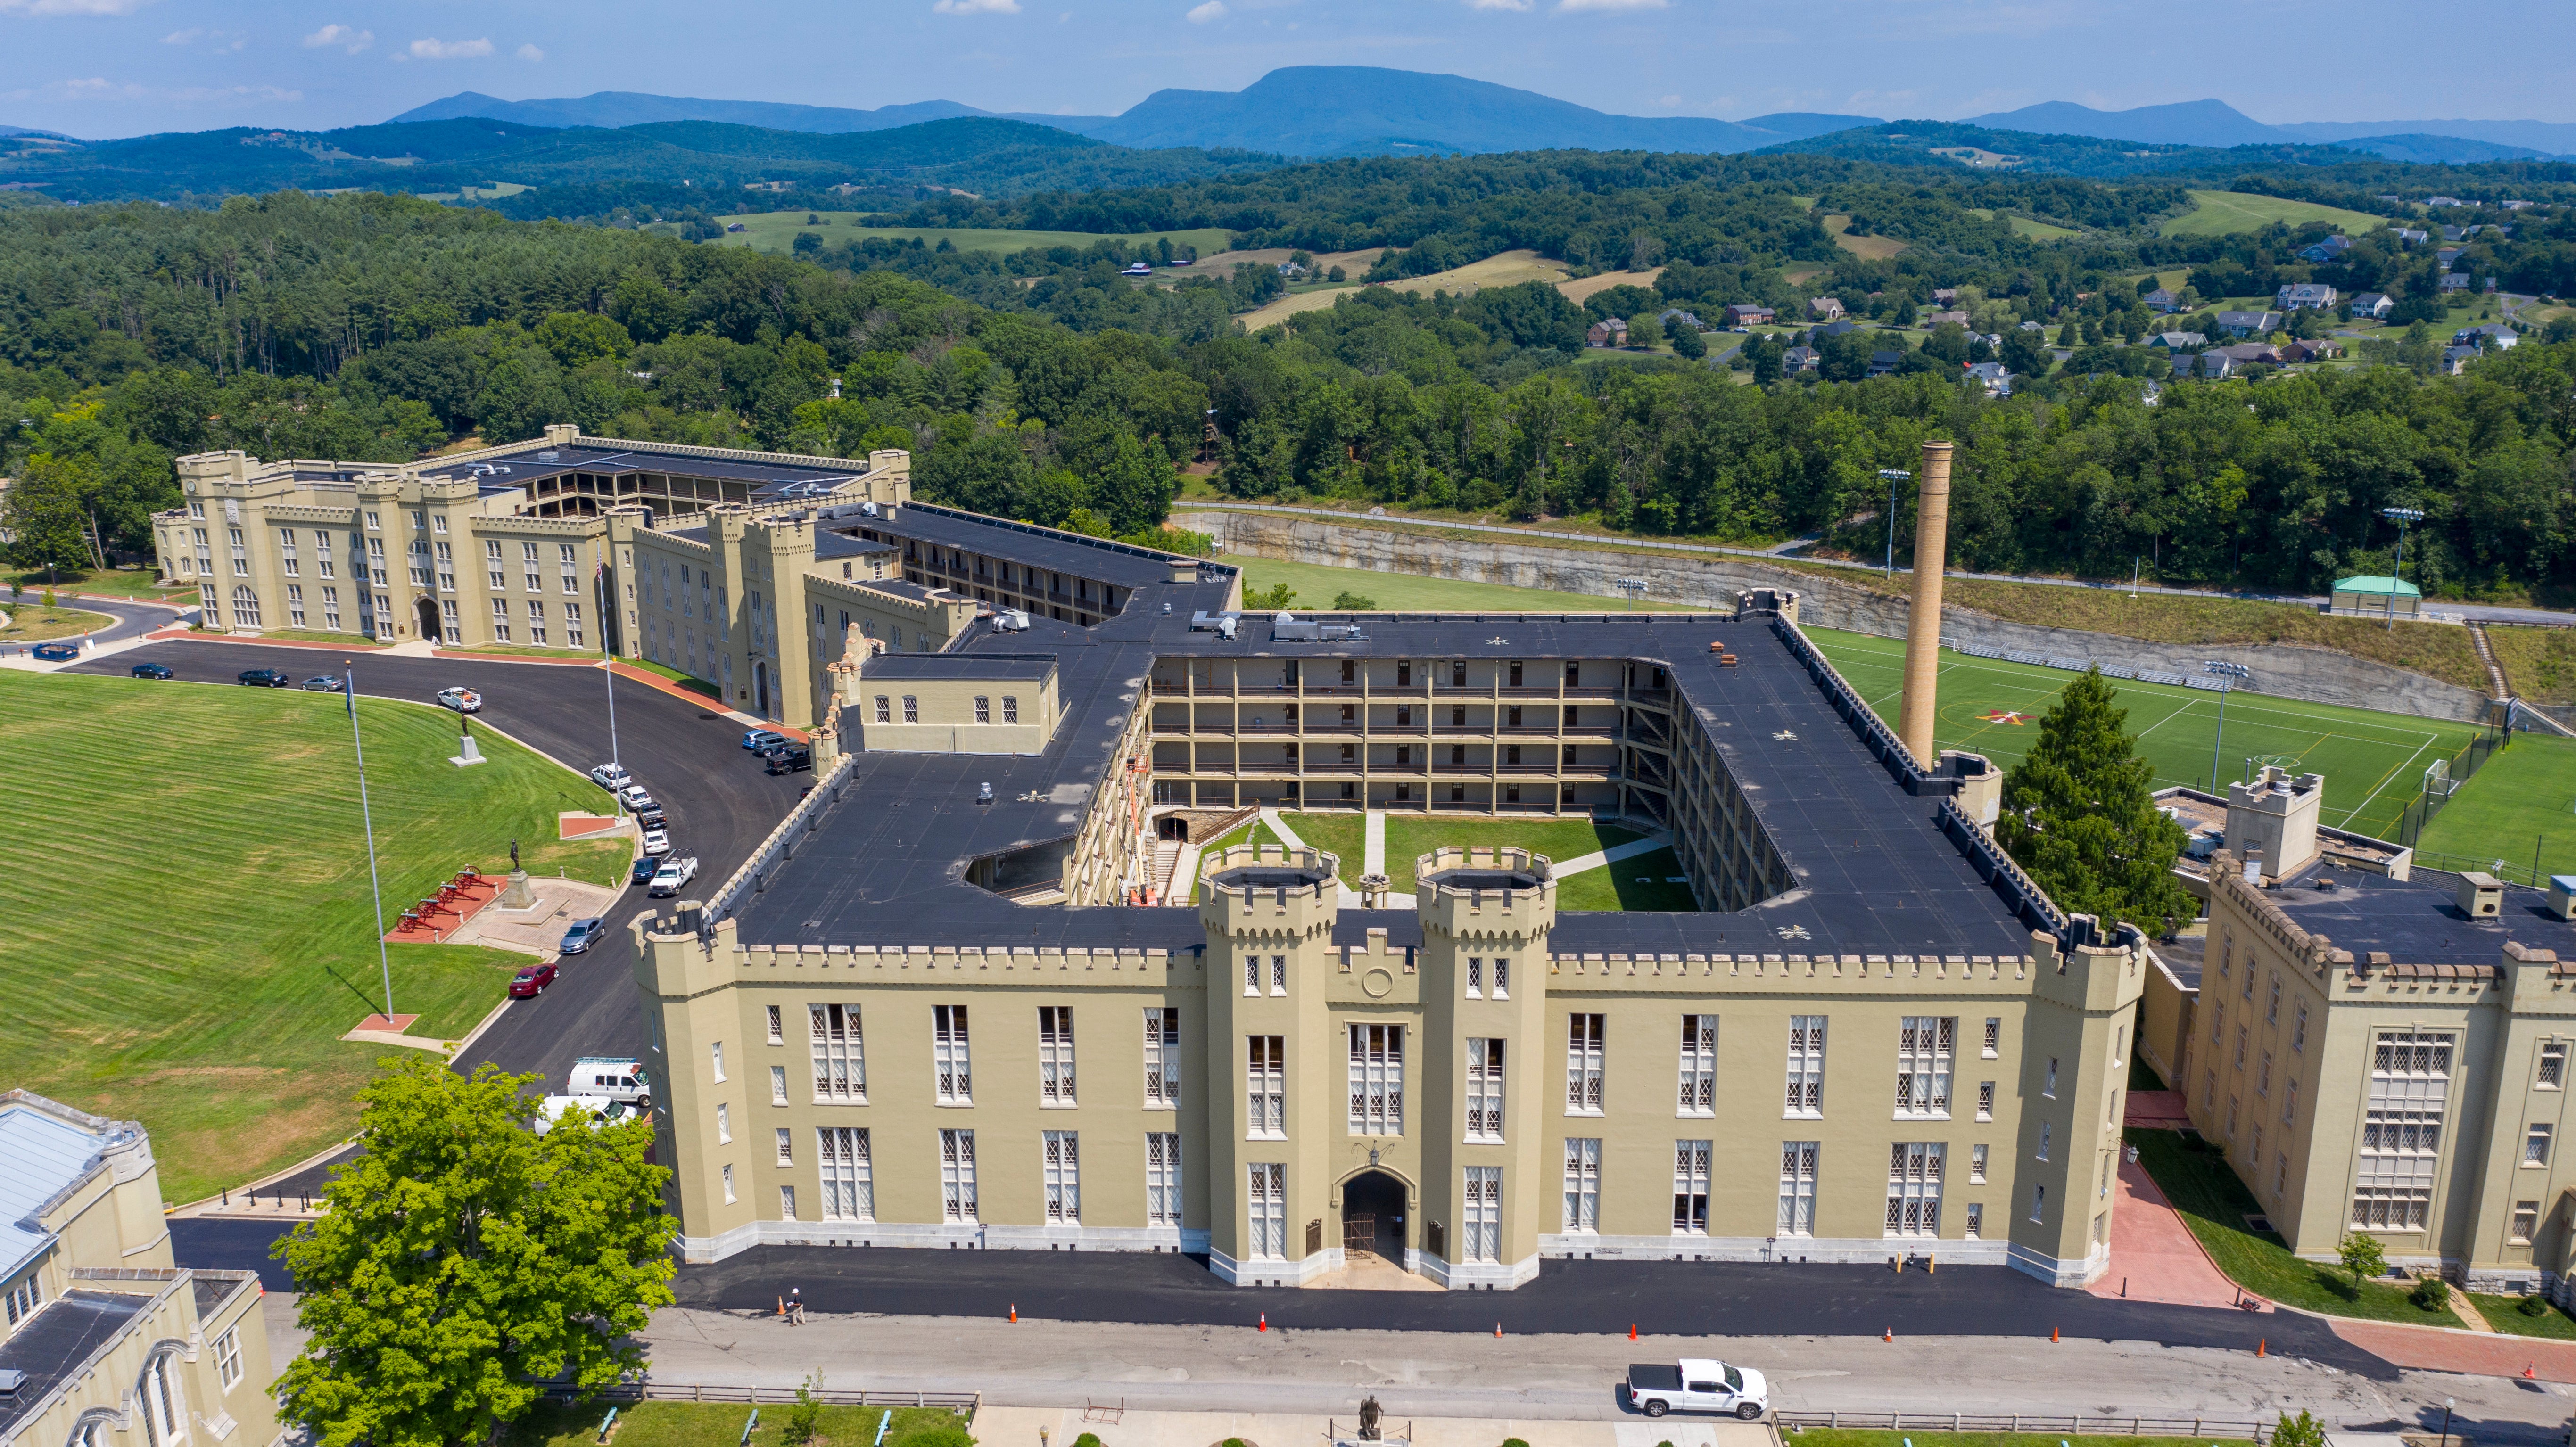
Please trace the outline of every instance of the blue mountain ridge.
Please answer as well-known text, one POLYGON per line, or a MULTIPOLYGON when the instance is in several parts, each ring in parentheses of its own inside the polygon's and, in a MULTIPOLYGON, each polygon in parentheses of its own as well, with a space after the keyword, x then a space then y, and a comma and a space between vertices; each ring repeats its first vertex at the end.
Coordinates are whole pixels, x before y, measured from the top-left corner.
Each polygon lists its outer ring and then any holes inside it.
POLYGON ((2371 122, 2303 122, 2274 125, 2256 121, 2219 100, 2205 99, 2110 112, 2071 102, 2057 101, 1963 119, 1963 124, 2030 133, 2070 135, 2148 143, 2221 147, 2286 144, 2343 146, 2402 160, 2468 162, 2576 154, 2576 124, 2534 121, 2398 120, 2371 122), (2484 143, 2480 145, 2441 145, 2438 140, 2484 143))

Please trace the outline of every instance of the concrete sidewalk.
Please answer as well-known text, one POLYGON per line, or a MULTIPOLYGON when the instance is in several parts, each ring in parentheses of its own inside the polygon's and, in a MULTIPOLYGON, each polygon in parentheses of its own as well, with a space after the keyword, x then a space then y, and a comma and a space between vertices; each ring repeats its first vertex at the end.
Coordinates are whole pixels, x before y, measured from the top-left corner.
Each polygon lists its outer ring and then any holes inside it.
POLYGON ((1669 833, 1657 833, 1626 843, 1552 864, 1551 877, 1560 879, 1568 875, 1586 871, 1670 846, 1674 840, 1669 833))
MULTIPOLYGON (((1332 1440, 1356 1437, 1358 1394, 1347 1411, 1323 1415, 1259 1412, 1120 1411, 1116 1399, 1058 1408, 985 1407, 975 1415, 975 1440, 986 1447, 1067 1447, 1085 1432, 1097 1433, 1121 1447, 1204 1447, 1238 1438, 1251 1447, 1328 1447, 1332 1440)), ((1385 1439, 1409 1441, 1415 1447, 1488 1447, 1515 1438, 1563 1447, 1768 1447, 1775 1441, 1768 1423, 1696 1418, 1579 1422, 1551 1419, 1407 1416, 1391 1413, 1380 1423, 1385 1439)))

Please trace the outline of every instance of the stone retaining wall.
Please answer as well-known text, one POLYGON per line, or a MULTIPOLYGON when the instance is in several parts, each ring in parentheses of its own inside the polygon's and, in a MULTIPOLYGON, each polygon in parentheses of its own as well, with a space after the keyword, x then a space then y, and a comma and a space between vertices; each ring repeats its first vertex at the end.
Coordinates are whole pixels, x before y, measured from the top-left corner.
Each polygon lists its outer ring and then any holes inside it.
MULTIPOLYGON (((1229 554, 1575 593, 1601 598, 1605 610, 1620 607, 1615 579, 1632 576, 1650 579, 1654 601, 1731 611, 1737 591, 1750 587, 1793 588, 1801 594, 1800 621, 1815 626, 1893 638, 1904 637, 1907 599, 1750 558, 1527 543, 1476 534, 1440 537, 1298 515, 1208 509, 1175 511, 1171 525, 1210 534, 1229 554)), ((2481 721, 2490 707, 2485 693, 2333 650, 2306 645, 2168 645, 2094 632, 2025 625, 1952 605, 1944 610, 1944 641, 2058 656, 2088 657, 2199 677, 2204 659, 2240 662, 2254 670, 2258 690, 2291 698, 2454 720, 2481 721)))

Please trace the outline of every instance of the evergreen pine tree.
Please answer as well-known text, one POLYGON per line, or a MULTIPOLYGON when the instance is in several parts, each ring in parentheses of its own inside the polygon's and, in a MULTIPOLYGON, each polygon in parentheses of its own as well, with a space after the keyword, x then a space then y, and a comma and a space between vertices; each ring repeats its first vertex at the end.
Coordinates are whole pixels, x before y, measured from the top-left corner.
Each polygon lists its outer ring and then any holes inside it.
POLYGON ((2064 911, 2096 915, 2105 927, 2124 920, 2155 934, 2162 931, 2164 916, 2191 919, 2198 905, 2169 872, 2186 839, 2180 826, 2156 810, 2151 793, 2152 766, 2134 753, 2135 740, 2123 730, 2127 711, 2113 707, 2114 692, 2096 668, 2069 685, 2041 722, 2039 737, 2027 756, 2007 772, 1995 838, 2064 911))

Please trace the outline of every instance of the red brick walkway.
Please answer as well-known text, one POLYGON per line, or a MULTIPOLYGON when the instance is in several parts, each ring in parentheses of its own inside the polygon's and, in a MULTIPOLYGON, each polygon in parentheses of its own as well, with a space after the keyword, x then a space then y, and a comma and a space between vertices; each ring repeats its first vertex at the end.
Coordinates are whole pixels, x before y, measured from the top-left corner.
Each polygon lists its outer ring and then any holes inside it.
MULTIPOLYGON (((2112 1218, 2109 1270, 2087 1289, 2097 1295, 2130 1299, 2213 1307, 2226 1307, 2260 1299, 2247 1297, 2214 1265, 2184 1221, 2140 1165, 2123 1162, 2118 1175, 2118 1197, 2112 1218)), ((2267 1302, 2255 1309, 2271 1310, 2267 1302)))
POLYGON ((2132 1128, 2177 1129, 2189 1126, 2186 1101, 2180 1092, 2136 1090, 2127 1095, 2123 1109, 2124 1125, 2132 1128))
POLYGON ((2538 1380, 2576 1384, 2576 1343, 2335 1318, 2330 1327, 2343 1339, 2401 1368, 2489 1376, 2518 1377, 2529 1367, 2538 1380))

